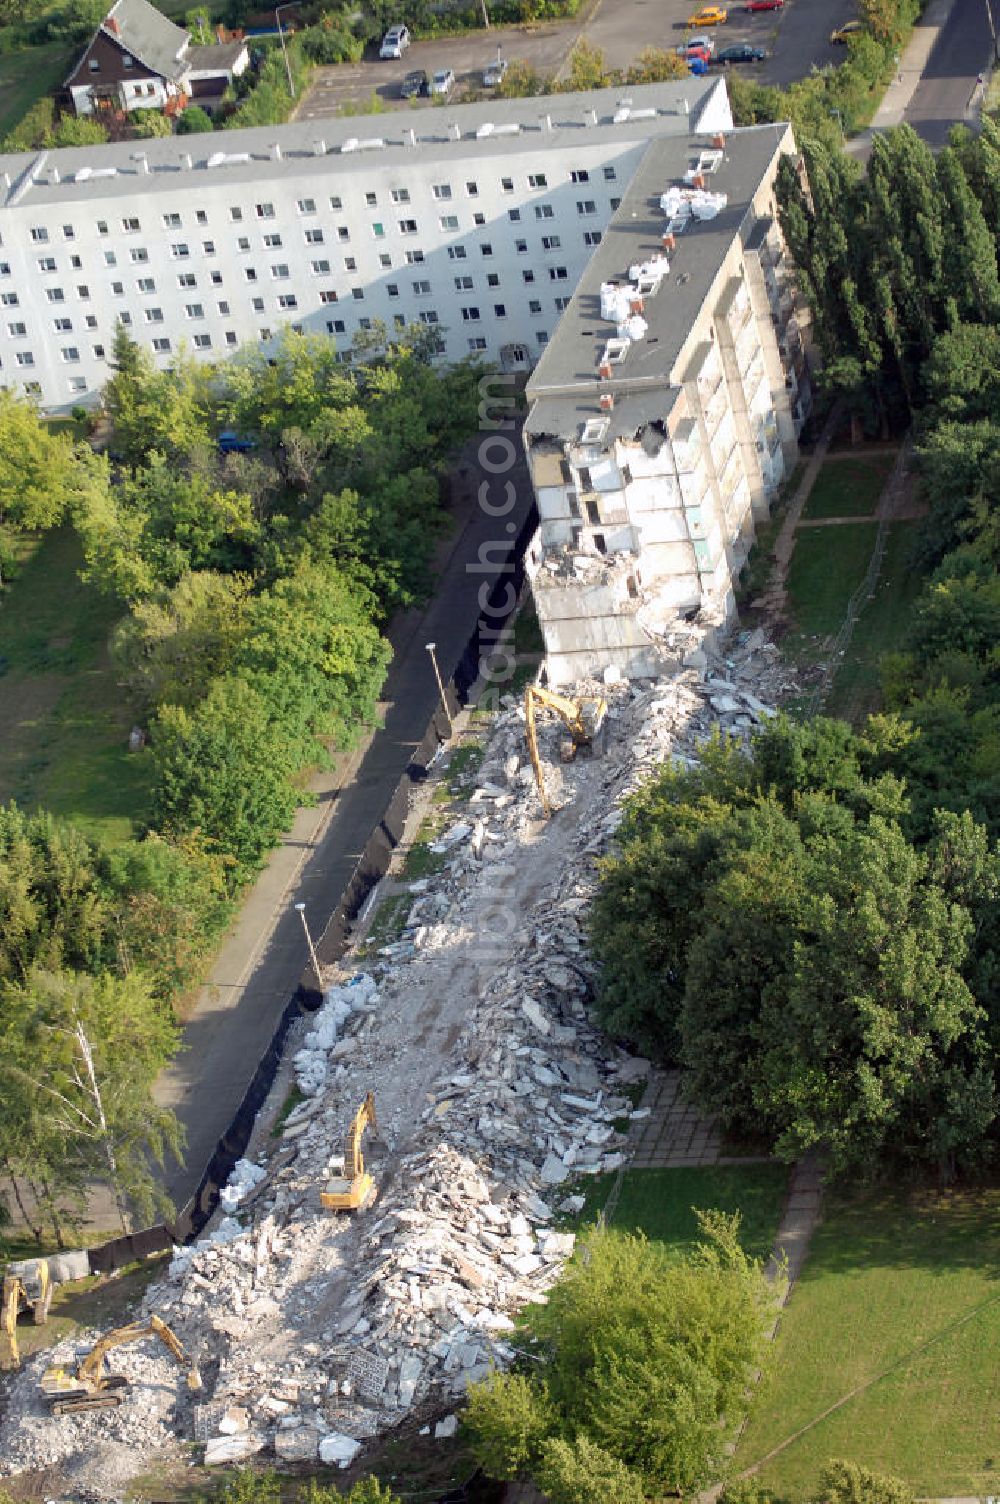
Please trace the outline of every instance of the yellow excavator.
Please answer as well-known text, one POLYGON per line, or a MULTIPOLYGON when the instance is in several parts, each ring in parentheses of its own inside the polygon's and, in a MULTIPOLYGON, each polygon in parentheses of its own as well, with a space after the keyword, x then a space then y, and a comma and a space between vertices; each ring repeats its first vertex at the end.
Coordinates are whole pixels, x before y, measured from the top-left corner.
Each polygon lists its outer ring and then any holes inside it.
POLYGON ((363 1206, 375 1192, 374 1182, 365 1168, 361 1145, 362 1135, 369 1126, 377 1133, 378 1127, 373 1094, 369 1091, 354 1117, 348 1131, 343 1175, 331 1178, 320 1195, 321 1207, 331 1210, 354 1210, 363 1206))
POLYGON ((536 724, 536 709, 549 709, 556 713, 565 724, 569 735, 560 743, 560 757, 563 762, 572 761, 581 748, 590 747, 602 729, 608 710, 607 700, 599 696, 587 696, 571 699, 530 683, 525 690, 525 714, 528 748, 545 817, 552 815, 552 806, 545 789, 543 773, 538 748, 536 724))
POLYGON ((104 1361, 108 1352, 117 1347, 139 1341, 150 1335, 156 1336, 187 1371, 187 1387, 193 1391, 201 1390, 202 1382, 198 1368, 170 1327, 154 1314, 148 1320, 114 1329, 99 1340, 73 1371, 58 1367, 46 1369, 39 1382, 39 1393, 53 1415, 114 1408, 121 1404, 127 1393, 128 1381, 125 1375, 106 1371, 104 1361))
POLYGON ((43 1259, 31 1259, 9 1265, 3 1277, 0 1299, 0 1332, 6 1335, 13 1368, 19 1368, 20 1356, 17 1338, 17 1321, 22 1312, 31 1311, 35 1325, 43 1325, 47 1320, 52 1297, 53 1285, 47 1261, 43 1259))

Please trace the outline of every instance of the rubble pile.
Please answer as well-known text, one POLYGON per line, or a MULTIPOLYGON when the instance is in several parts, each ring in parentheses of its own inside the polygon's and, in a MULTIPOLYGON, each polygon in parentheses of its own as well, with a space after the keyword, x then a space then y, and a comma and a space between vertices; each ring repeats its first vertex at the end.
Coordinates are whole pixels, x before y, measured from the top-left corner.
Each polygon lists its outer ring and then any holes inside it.
MULTIPOLYGON (((366 1439, 414 1414, 452 1435, 455 1407, 469 1383, 510 1360, 516 1341, 513 1315, 524 1303, 543 1299, 574 1247, 564 1216, 583 1207, 580 1178, 620 1167, 633 1103, 628 1091, 649 1066, 611 1047, 587 1014, 595 976, 586 938, 587 913, 597 880, 594 861, 614 837, 621 799, 667 758, 690 762, 716 726, 743 737, 773 713, 769 706, 796 687, 774 650, 755 632, 727 645, 726 655, 689 643, 686 669, 666 681, 596 686, 610 701, 606 747, 563 768, 558 760, 559 723, 543 718, 539 727, 547 790, 559 814, 543 825, 518 702, 511 700, 493 724, 483 763, 471 777, 466 810, 434 844, 443 870, 409 885, 413 900, 401 936, 333 987, 293 1048, 296 1079, 305 1098, 235 1171, 216 1230, 174 1256, 169 1279, 150 1292, 147 1305, 171 1323, 201 1365, 207 1391, 193 1421, 209 1462, 236 1461, 266 1450, 283 1460, 349 1463, 366 1439), (363 1146, 380 1194, 361 1214, 323 1212, 318 1196, 330 1174, 343 1173, 346 1127, 367 1089, 374 1090, 381 1133, 363 1146)), ((33 1422, 30 1395, 17 1414, 28 1438, 40 1433, 33 1465, 67 1458, 96 1423, 137 1451, 157 1443, 132 1430, 147 1405, 73 1422, 33 1422)), ((159 1404, 184 1390, 177 1369, 154 1387, 159 1404)), ((0 1432, 1 1473, 12 1444, 9 1421, 0 1432)))
POLYGON ((0 1474, 14 1474, 74 1458, 113 1484, 126 1480, 142 1467, 118 1465, 130 1458, 142 1459, 174 1442, 176 1434, 190 1434, 192 1397, 186 1387, 184 1370, 152 1340, 112 1352, 105 1361, 108 1369, 127 1375, 131 1390, 120 1408, 52 1418, 37 1397, 35 1387, 44 1368, 59 1365, 71 1371, 102 1333, 93 1331, 60 1343, 28 1364, 21 1382, 10 1385, 9 1405, 4 1415, 0 1451, 0 1474))

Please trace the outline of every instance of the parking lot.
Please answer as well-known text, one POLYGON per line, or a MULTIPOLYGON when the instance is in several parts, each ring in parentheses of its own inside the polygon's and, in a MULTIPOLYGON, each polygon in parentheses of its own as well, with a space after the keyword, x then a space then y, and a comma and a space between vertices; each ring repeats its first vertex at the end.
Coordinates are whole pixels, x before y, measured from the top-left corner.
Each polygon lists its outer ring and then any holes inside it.
MULTIPOLYGON (((543 76, 559 75, 576 40, 582 36, 603 50, 609 69, 626 69, 646 46, 666 48, 680 44, 688 31, 687 19, 698 7, 687 0, 597 0, 572 21, 542 23, 532 27, 497 28, 413 43, 401 60, 379 61, 375 46, 361 63, 320 68, 310 91, 296 113, 296 119, 316 119, 338 114, 343 107, 365 106, 375 96, 380 108, 440 107, 440 101, 400 99, 400 84, 408 71, 452 68, 457 79, 453 100, 482 94, 482 72, 496 57, 498 45, 507 59, 522 59, 543 76)), ((763 82, 785 85, 808 72, 811 66, 843 61, 844 50, 828 42, 831 30, 856 13, 854 0, 786 0, 781 10, 748 14, 742 6, 731 6, 727 23, 716 28, 719 48, 744 41, 767 50, 769 59, 740 71, 763 82)))

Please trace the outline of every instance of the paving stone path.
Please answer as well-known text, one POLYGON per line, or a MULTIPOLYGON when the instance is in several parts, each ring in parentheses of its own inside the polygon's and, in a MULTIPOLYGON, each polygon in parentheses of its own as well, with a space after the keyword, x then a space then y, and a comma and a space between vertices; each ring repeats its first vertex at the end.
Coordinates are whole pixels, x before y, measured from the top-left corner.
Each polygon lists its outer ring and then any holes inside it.
POLYGON ((629 1169, 648 1169, 693 1167, 754 1162, 745 1156, 726 1155, 722 1131, 717 1120, 704 1114, 684 1100, 680 1092, 681 1072, 677 1070, 656 1071, 650 1075, 640 1110, 650 1113, 646 1117, 634 1119, 631 1128, 629 1169))

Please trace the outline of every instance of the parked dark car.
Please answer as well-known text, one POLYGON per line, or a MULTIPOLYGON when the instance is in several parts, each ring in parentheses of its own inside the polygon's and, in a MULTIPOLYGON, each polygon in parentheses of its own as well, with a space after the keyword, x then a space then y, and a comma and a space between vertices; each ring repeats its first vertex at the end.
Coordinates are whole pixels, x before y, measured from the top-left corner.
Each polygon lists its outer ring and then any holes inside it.
POLYGON ((429 79, 427 73, 423 70, 413 70, 406 75, 400 86, 400 98, 407 99, 421 97, 427 97, 429 93, 429 79))
POLYGON ((743 43, 734 45, 721 50, 712 60, 717 65, 727 66, 735 64, 759 62, 766 59, 767 54, 764 49, 743 43))

